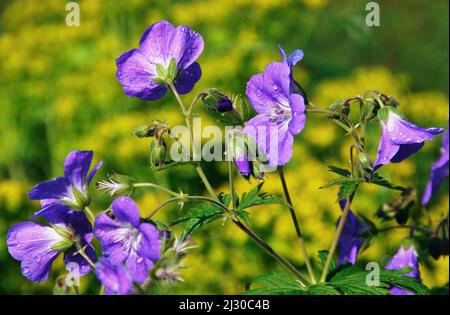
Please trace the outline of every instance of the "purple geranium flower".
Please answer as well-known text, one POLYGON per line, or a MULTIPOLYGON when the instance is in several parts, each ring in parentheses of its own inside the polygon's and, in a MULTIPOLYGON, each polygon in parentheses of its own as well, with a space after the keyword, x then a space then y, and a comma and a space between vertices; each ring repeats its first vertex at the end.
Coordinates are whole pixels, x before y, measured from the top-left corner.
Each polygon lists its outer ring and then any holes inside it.
POLYGON ((42 209, 35 213, 34 218, 60 211, 64 212, 68 205, 72 210, 82 210, 91 203, 88 191, 88 187, 94 176, 102 163, 101 161, 96 165, 88 175, 93 156, 93 151, 72 151, 66 157, 64 165, 64 176, 56 178, 52 180, 38 184, 29 191, 29 198, 33 200, 47 200, 43 203, 41 203, 42 209))
POLYGON ((425 140, 431 141, 435 135, 442 133, 443 129, 441 128, 423 128, 413 124, 401 117, 394 107, 383 107, 377 112, 382 126, 382 133, 374 166, 374 170, 390 162, 397 163, 402 161, 423 147, 425 140))
POLYGON ((123 54, 116 60, 117 68, 116 74, 118 81, 122 84, 124 92, 131 97, 138 97, 144 100, 155 100, 160 98, 166 93, 168 81, 173 81, 178 93, 185 94, 191 91, 195 84, 201 78, 201 70, 200 66, 196 61, 202 52, 204 47, 204 41, 200 34, 194 31, 187 26, 183 25, 175 27, 167 21, 163 20, 149 26, 142 36, 140 43, 140 48, 131 50, 123 54))
MULTIPOLYGON (((276 62, 270 63, 262 74, 254 75, 247 84, 246 92, 251 105, 258 114, 245 125, 244 132, 251 137, 257 142, 259 149, 263 151, 267 157, 270 166, 274 167, 286 164, 291 158, 293 146, 293 136, 301 132, 305 124, 305 97, 298 91, 298 86, 292 78, 292 67, 301 59, 302 55, 301 51, 297 51, 283 62, 276 62)), ((285 55, 281 49, 284 59, 285 55)))
POLYGON ((440 158, 434 163, 430 172, 430 178, 425 190, 424 194, 422 198, 422 204, 425 205, 428 203, 431 197, 439 188, 445 178, 449 176, 449 136, 448 123, 447 126, 447 130, 443 138, 440 158))
POLYGON ((105 214, 97 216, 94 226, 94 233, 100 240, 104 256, 108 258, 113 265, 124 264, 134 281, 141 284, 148 278, 148 270, 154 266, 153 262, 158 260, 160 256, 161 241, 160 233, 154 225, 149 223, 141 223, 140 214, 138 207, 130 197, 121 197, 114 200, 112 204, 112 211, 116 219, 116 221, 105 214))
POLYGON ((96 265, 95 272, 97 277, 102 284, 106 289, 104 294, 119 294, 124 295, 132 292, 132 281, 130 276, 128 272, 124 266, 120 264, 118 265, 113 265, 110 260, 104 257, 100 257, 96 265))
POLYGON ((37 283, 48 279, 53 262, 57 258, 59 254, 64 253, 64 264, 76 263, 78 267, 75 270, 80 276, 89 273, 90 269, 88 262, 79 254, 75 246, 75 242, 80 242, 86 253, 91 260, 95 260, 95 250, 90 244, 92 237, 92 227, 84 213, 73 211, 66 206, 59 211, 45 215, 45 219, 50 223, 50 227, 38 223, 29 221, 16 224, 10 228, 7 237, 7 245, 9 252, 14 259, 21 261, 21 266, 22 274, 27 278, 37 283))
MULTIPOLYGON (((394 256, 387 264, 385 267, 386 270, 400 270, 408 267, 413 269, 408 273, 404 275, 406 276, 412 277, 421 282, 419 267, 418 256, 413 246, 409 246, 406 250, 402 245, 394 256)), ((391 295, 413 295, 413 293, 400 288, 395 286, 391 288, 391 295)))
MULTIPOLYGON (((355 264, 357 257, 359 251, 364 244, 366 240, 364 234, 368 231, 368 227, 355 216, 352 211, 349 211, 348 215, 341 234, 338 243, 340 250, 340 254, 338 264, 343 264, 347 262, 353 264, 355 264)), ((345 207, 346 201, 343 200, 339 203, 342 211, 345 207)), ((338 225, 341 218, 340 218, 337 223, 338 225)))

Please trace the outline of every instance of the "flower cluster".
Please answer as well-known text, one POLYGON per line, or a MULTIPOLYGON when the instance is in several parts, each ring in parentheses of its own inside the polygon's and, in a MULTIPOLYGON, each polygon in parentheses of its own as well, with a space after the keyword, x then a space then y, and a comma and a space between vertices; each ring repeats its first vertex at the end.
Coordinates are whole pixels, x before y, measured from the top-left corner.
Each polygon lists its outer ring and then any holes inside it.
POLYGON ((101 166, 101 162, 96 165, 89 175, 87 175, 92 161, 93 153, 89 151, 72 151, 66 158, 64 166, 64 177, 59 177, 47 182, 41 183, 32 188, 29 193, 30 198, 41 200, 41 208, 32 218, 43 216, 49 225, 43 225, 32 221, 22 222, 12 226, 8 233, 7 240, 8 249, 12 257, 21 262, 22 275, 35 282, 40 282, 48 279, 52 264, 59 254, 64 253, 64 264, 74 263, 78 264, 78 271, 81 276, 89 273, 90 269, 88 259, 95 259, 95 250, 90 244, 93 235, 91 224, 82 210, 89 205, 90 200, 88 191, 89 185, 99 167, 101 166), (82 249, 86 257, 81 256, 80 249, 82 249))
MULTIPOLYGON (((179 103, 191 136, 190 120, 195 103, 199 99, 205 107, 222 115, 231 112, 239 117, 240 130, 235 130, 227 152, 230 156, 229 171, 230 194, 216 194, 199 163, 192 163, 211 196, 189 196, 152 183, 138 183, 131 177, 113 173, 108 180, 97 183, 97 188, 108 192, 113 199, 110 207, 95 216, 89 207, 91 202, 89 187, 102 162, 95 165, 90 172, 93 156, 93 151, 72 151, 65 159, 63 176, 36 185, 28 192, 31 200, 40 200, 41 208, 32 218, 44 217, 48 225, 30 221, 18 223, 10 228, 7 238, 8 250, 13 258, 20 261, 23 275, 34 282, 40 282, 49 278, 52 264, 59 255, 63 253, 65 265, 76 264, 80 275, 85 275, 93 269, 106 294, 127 294, 145 291, 152 282, 161 281, 171 284, 182 280, 180 269, 185 267, 182 261, 194 244, 190 234, 219 218, 232 222, 292 273, 303 286, 302 290, 317 282, 306 249, 304 240, 283 172, 283 167, 292 159, 294 139, 305 127, 308 112, 323 114, 345 130, 354 140, 350 150, 350 170, 329 167, 342 177, 326 186, 339 185, 339 199, 342 215, 337 223, 336 235, 325 262, 320 281, 326 281, 335 250, 339 248, 338 264, 343 268, 356 265, 358 255, 372 232, 381 232, 366 218, 360 219, 350 209, 358 187, 363 184, 371 183, 402 191, 402 198, 412 191, 388 182, 379 175, 378 168, 390 163, 399 163, 420 150, 424 144, 443 132, 443 128, 424 128, 407 121, 398 110, 397 101, 378 92, 362 97, 358 96, 332 105, 327 110, 316 107, 310 103, 304 90, 294 79, 294 66, 305 57, 302 50, 296 50, 289 55, 279 46, 282 61, 270 62, 263 72, 252 76, 246 85, 246 96, 256 115, 248 118, 236 108, 236 98, 231 99, 214 87, 197 94, 188 110, 179 95, 189 93, 200 79, 202 72, 197 59, 205 48, 202 36, 185 25, 175 26, 163 20, 149 26, 142 36, 138 48, 124 53, 116 60, 118 80, 126 95, 144 100, 158 100, 170 89, 179 103), (247 226, 248 214, 244 209, 270 203, 289 207, 309 275, 308 279, 247 226), (233 161, 240 174, 249 179, 251 175, 262 181, 265 172, 278 170, 286 201, 276 199, 265 193, 259 193, 262 184, 252 191, 238 196, 233 183, 233 161), (204 202, 170 225, 171 227, 181 222, 187 225, 182 238, 174 237, 171 230, 163 223, 152 221, 151 217, 167 204, 175 202, 182 207, 186 201, 204 202), (137 187, 152 187, 169 194, 172 198, 163 202, 146 218, 142 218, 138 207, 131 197, 137 187), (369 123, 377 123, 382 127, 377 154, 373 163, 365 146, 365 126, 369 123), (356 100, 359 104, 359 121, 353 121, 351 104, 356 100), (100 242, 102 254, 98 259, 92 242, 94 235, 100 242)), ((154 120, 152 125, 137 129, 134 134, 140 138, 152 137, 150 161, 151 167, 170 167, 179 165, 166 163, 167 148, 166 137, 178 142, 165 122, 154 120)), ((432 166, 429 179, 421 204, 426 205, 448 175, 448 129, 443 141, 441 158, 432 166)), ((385 270, 400 270, 406 266, 413 269, 404 276, 413 277, 421 284, 417 251, 411 246, 406 249, 402 247, 386 266, 385 270)), ((412 294, 394 285, 390 288, 392 294, 412 294)), ((399 223, 403 225, 409 219, 406 215, 399 223)), ((408 210, 411 206, 408 198, 408 205, 401 208, 408 210)), ((414 237, 415 225, 410 234, 414 237)), ((437 229, 443 228, 442 220, 437 229)))

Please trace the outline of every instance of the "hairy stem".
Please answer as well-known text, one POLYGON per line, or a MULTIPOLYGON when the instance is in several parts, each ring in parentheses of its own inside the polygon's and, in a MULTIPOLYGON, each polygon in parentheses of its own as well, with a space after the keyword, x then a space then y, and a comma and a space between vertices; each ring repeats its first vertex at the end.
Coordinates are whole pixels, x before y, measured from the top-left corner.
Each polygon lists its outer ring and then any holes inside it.
POLYGON ((278 171, 279 177, 282 184, 283 189, 286 201, 288 202, 291 215, 292 219, 296 232, 298 238, 300 243, 300 248, 305 261, 308 272, 312 282, 315 285, 316 281, 314 273, 306 247, 305 243, 299 224, 291 198, 289 192, 285 178, 283 168, 282 166, 278 166, 278 171))
MULTIPOLYGON (((186 127, 188 128, 190 135, 190 142, 192 145, 193 141, 193 137, 191 124, 190 119, 190 111, 187 111, 185 106, 179 94, 176 90, 175 85, 174 87, 173 82, 169 81, 168 85, 178 102, 180 106, 182 112, 185 118, 186 127)), ((212 187, 203 171, 203 170, 200 165, 200 163, 196 163, 195 168, 198 174, 202 180, 209 194, 213 197, 217 199, 217 197, 212 187)))
POLYGON ((253 240, 264 250, 277 260, 281 264, 287 269, 300 281, 303 286, 309 285, 308 281, 293 265, 282 256, 280 255, 254 232, 248 228, 241 222, 235 218, 233 218, 232 221, 235 224, 253 240))
POLYGON ((152 183, 135 183, 134 186, 135 188, 144 187, 148 187, 157 189, 167 193, 168 194, 172 196, 178 197, 180 194, 175 192, 160 185, 152 183))
POLYGON ((233 175, 233 166, 231 161, 228 161, 229 182, 230 189, 232 210, 235 210, 236 205, 235 196, 234 180, 233 175))
POLYGON ((85 214, 88 216, 91 222, 91 223, 95 222, 95 216, 92 210, 91 210, 87 205, 84 209, 85 214))
POLYGON ((79 241, 77 241, 76 243, 75 241, 75 246, 78 252, 88 263, 90 267, 94 270, 95 270, 95 265, 93 261, 89 258, 84 249, 79 241))
POLYGON ((320 282, 325 282, 331 263, 338 245, 339 239, 346 221, 348 215, 350 211, 350 208, 355 191, 347 200, 345 207, 344 207, 342 215, 340 220, 334 237, 330 248, 328 252, 328 255, 321 275, 320 282))

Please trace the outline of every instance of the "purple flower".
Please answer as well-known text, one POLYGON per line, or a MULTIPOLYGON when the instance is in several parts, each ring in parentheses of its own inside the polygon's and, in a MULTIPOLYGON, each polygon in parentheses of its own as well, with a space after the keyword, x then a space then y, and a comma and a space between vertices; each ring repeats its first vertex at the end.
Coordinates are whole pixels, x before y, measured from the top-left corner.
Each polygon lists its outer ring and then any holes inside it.
MULTIPOLYGON (((362 222, 350 211, 349 212, 341 234, 338 243, 340 250, 340 255, 338 260, 338 264, 343 264, 347 262, 353 264, 355 264, 357 257, 359 251, 364 244, 366 240, 364 234, 368 231, 368 227, 362 222)), ((339 202, 342 211, 345 207, 346 201, 344 200, 339 202)), ((341 218, 340 218, 337 223, 338 225, 341 218)))
POLYGON ((250 175, 252 171, 252 166, 250 161, 244 156, 241 157, 233 160, 239 172, 244 178, 249 179, 250 175))
MULTIPOLYGON (((301 132, 305 124, 305 98, 298 89, 298 85, 292 80, 292 68, 301 58, 303 54, 297 51, 283 62, 276 62, 270 63, 262 74, 254 75, 247 84, 246 92, 249 100, 252 106, 258 115, 248 121, 244 128, 244 132, 256 141, 260 150, 264 152, 267 157, 270 166, 274 167, 286 164, 291 158, 293 146, 293 136, 301 132)), ((284 59, 285 54, 282 52, 284 59)))
POLYGON ((41 204, 42 208, 32 217, 34 218, 45 215, 49 215, 53 212, 64 212, 68 205, 72 210, 83 210, 90 202, 88 187, 94 176, 102 163, 101 161, 96 165, 88 175, 88 172, 92 161, 93 151, 72 151, 66 157, 64 165, 64 176, 45 182, 40 183, 33 187, 29 192, 29 198, 33 200, 47 200, 41 204))
POLYGON ((113 265, 117 265, 122 264, 126 267, 134 281, 141 284, 148 278, 148 270, 154 266, 153 262, 157 261, 160 257, 161 239, 159 232, 153 224, 147 223, 141 223, 139 209, 132 199, 128 197, 121 197, 114 200, 112 204, 112 211, 116 220, 112 219, 108 215, 104 214, 97 216, 94 226, 94 235, 100 239, 104 257, 108 258, 113 265))
POLYGON ((390 162, 399 163, 423 147, 425 139, 429 141, 433 140, 433 136, 442 133, 443 129, 441 128, 423 128, 413 124, 402 118, 395 108, 391 107, 383 107, 378 112, 378 116, 382 126, 382 133, 374 166, 374 170, 390 162))
POLYGON ((447 130, 445 134, 444 134, 441 151, 441 155, 439 159, 434 163, 430 172, 430 178, 425 190, 424 194, 422 198, 422 204, 425 205, 428 203, 432 195, 437 192, 444 179, 449 176, 449 136, 448 123, 447 125, 447 130))
POLYGON ((255 141, 244 134, 242 128, 235 128, 232 133, 227 135, 228 141, 227 151, 235 164, 236 167, 240 173, 244 178, 249 179, 252 174, 256 179, 261 179, 263 175, 258 158, 256 150, 256 145, 255 141))
POLYGON ((14 259, 21 261, 21 270, 23 275, 27 278, 37 283, 48 279, 53 262, 59 254, 64 253, 64 263, 68 265, 75 262, 75 269, 71 265, 71 270, 75 270, 80 275, 84 275, 90 272, 90 268, 88 262, 80 255, 74 245, 78 240, 91 260, 95 260, 95 250, 90 244, 92 237, 92 227, 83 212, 75 212, 66 207, 60 211, 45 215, 45 219, 50 223, 50 227, 41 224, 29 221, 16 224, 10 228, 7 237, 7 243, 8 251, 14 259))
POLYGON ((204 42, 202 36, 185 25, 175 27, 167 21, 163 20, 149 26, 142 36, 139 48, 131 50, 123 54, 116 60, 117 68, 116 76, 126 94, 131 97, 138 97, 144 100, 155 100, 161 98, 166 92, 168 82, 172 80, 179 94, 189 93, 201 76, 201 69, 196 60, 202 52, 204 47, 204 42))
POLYGON ((100 257, 96 265, 95 273, 97 277, 102 284, 106 289, 104 294, 118 294, 122 295, 127 294, 132 292, 132 281, 130 276, 126 268, 122 265, 113 265, 110 260, 104 257, 100 257))
MULTIPOLYGON (((386 270, 400 270, 408 267, 413 269, 408 273, 404 275, 406 276, 412 277, 421 282, 419 267, 418 256, 413 246, 409 246, 406 250, 402 245, 394 256, 387 264, 385 267, 386 270)), ((391 295, 413 295, 413 293, 402 289, 398 287, 391 288, 391 295)))

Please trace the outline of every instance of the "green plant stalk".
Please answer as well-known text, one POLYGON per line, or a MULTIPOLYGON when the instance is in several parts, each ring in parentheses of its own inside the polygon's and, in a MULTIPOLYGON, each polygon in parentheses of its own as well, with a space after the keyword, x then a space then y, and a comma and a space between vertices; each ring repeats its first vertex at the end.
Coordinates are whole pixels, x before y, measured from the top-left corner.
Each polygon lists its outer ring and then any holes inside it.
MULTIPOLYGON (((186 126, 188 128, 190 135, 190 142, 192 146, 193 140, 192 128, 191 126, 190 119, 190 115, 191 113, 187 111, 182 100, 171 80, 168 83, 169 87, 174 95, 178 102, 182 112, 185 118, 186 126)), ((217 197, 212 187, 203 171, 203 170, 200 165, 200 163, 195 163, 194 165, 197 172, 199 176, 202 180, 209 194, 213 197, 217 199, 217 197)))
POLYGON ((95 216, 92 210, 91 210, 87 205, 84 209, 85 214, 88 216, 91 222, 91 223, 95 222, 95 216))
POLYGON ((231 160, 229 161, 228 162, 229 181, 231 200, 232 210, 235 210, 236 205, 235 196, 234 178, 233 175, 233 168, 231 160))
POLYGON ((314 106, 310 103, 309 106, 311 107, 306 109, 306 112, 322 114, 326 115, 329 118, 336 124, 346 131, 348 133, 352 135, 355 140, 357 144, 361 149, 363 148, 363 144, 360 139, 355 127, 353 123, 347 116, 343 114, 338 112, 334 112, 322 109, 314 106), (333 117, 334 116, 339 116, 349 124, 349 126, 346 125, 341 122, 333 117))
POLYGON ((348 214, 349 214, 352 201, 354 195, 356 191, 356 188, 354 193, 349 197, 343 210, 343 212, 336 231, 334 238, 333 238, 331 246, 328 252, 328 255, 321 275, 320 282, 325 282, 331 263, 332 260, 338 245, 339 239, 346 221, 348 214))
POLYGON ((286 201, 288 202, 291 215, 292 219, 300 245, 300 248, 305 261, 306 266, 312 283, 315 285, 316 281, 314 273, 306 247, 305 243, 299 224, 291 198, 289 192, 285 178, 283 168, 282 166, 278 166, 278 171, 279 177, 282 184, 283 189, 286 201))
POLYGON ((180 194, 175 192, 160 185, 152 183, 148 183, 146 182, 144 183, 136 183, 133 185, 135 188, 144 187, 154 188, 162 191, 165 192, 170 195, 175 197, 179 197, 180 195, 180 194))
POLYGON ((84 248, 82 247, 80 242, 78 241, 75 242, 75 246, 77 250, 77 251, 88 263, 93 270, 96 268, 94 263, 85 252, 84 248))
POLYGON ((231 218, 232 222, 235 224, 254 241, 265 251, 269 254, 274 258, 287 269, 299 280, 302 285, 306 287, 310 284, 308 280, 287 260, 282 256, 280 255, 262 239, 256 234, 236 218, 231 218))

